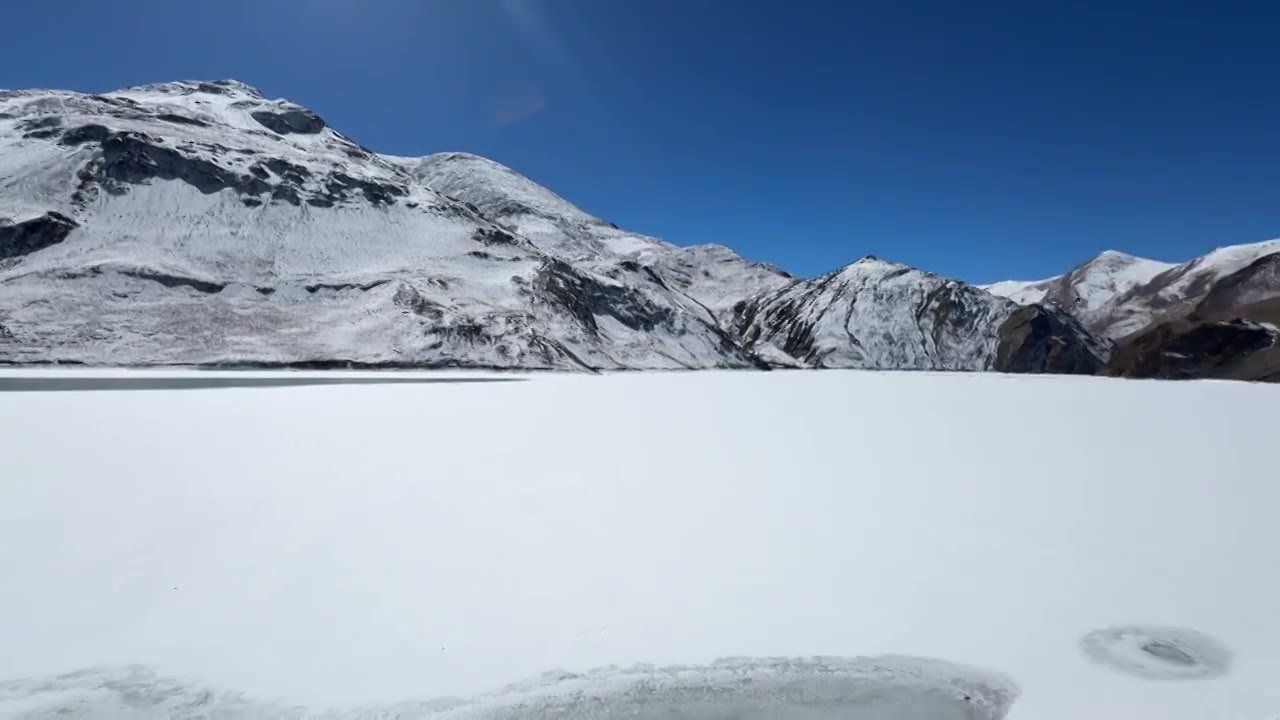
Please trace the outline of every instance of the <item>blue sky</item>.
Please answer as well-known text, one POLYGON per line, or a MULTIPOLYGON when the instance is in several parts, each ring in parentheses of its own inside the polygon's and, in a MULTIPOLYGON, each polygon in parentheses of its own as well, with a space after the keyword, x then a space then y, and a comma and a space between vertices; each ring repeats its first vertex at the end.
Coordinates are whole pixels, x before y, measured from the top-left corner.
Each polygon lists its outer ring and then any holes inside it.
POLYGON ((312 107, 342 132, 379 151, 409 155, 464 149, 504 162, 608 221, 683 244, 719 242, 804 275, 827 271, 870 252, 971 281, 1051 276, 1107 248, 1163 259, 1186 259, 1216 246, 1280 237, 1280 8, 1275 3, 1066 1, 650 0, 65 0, 6 6, 6 62, 0 64, 0 87, 55 87, 97 91, 161 80, 232 77, 312 107))

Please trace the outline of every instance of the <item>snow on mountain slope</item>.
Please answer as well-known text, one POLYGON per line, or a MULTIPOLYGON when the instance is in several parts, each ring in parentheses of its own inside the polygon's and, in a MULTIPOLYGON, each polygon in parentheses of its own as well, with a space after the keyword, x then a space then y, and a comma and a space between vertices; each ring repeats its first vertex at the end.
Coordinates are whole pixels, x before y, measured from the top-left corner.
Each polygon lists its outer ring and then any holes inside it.
POLYGON ((586 214, 556 194, 512 170, 490 160, 466 153, 442 153, 418 159, 395 158, 426 186, 471 205, 542 250, 572 264, 591 266, 602 272, 639 272, 642 267, 649 278, 656 274, 661 282, 718 318, 740 299, 787 284, 792 277, 776 267, 746 260, 723 245, 704 245, 682 248, 657 239, 619 229, 616 225, 586 214))
MULTIPOLYGON (((1118 339, 1138 332, 1148 326, 1185 317, 1210 293, 1217 282, 1245 268, 1260 259, 1280 252, 1280 239, 1265 242, 1225 247, 1171 268, 1155 276, 1150 282, 1138 285, 1114 300, 1108 334, 1118 339)), ((1270 290, 1274 296, 1280 296, 1280 285, 1273 285, 1270 290)))
POLYGON ((1041 303, 1050 287, 1060 279, 1055 277, 1037 281, 1024 281, 1008 280, 986 285, 978 285, 979 288, 997 296, 1004 297, 1023 305, 1041 303))
POLYGON ((1024 308, 971 286, 869 256, 829 275, 794 284, 740 304, 736 309, 738 329, 747 347, 772 363, 805 367, 841 367, 889 369, 999 370, 1093 372, 1100 366, 1102 351, 1081 328, 1041 307, 1024 308))
POLYGON ((1280 252, 1260 256, 1235 272, 1216 278, 1202 299, 1188 298, 1173 318, 1152 324, 1126 337, 1122 347, 1110 359, 1107 373, 1119 375, 1184 379, 1192 377, 1219 378, 1275 382, 1280 380, 1280 252))
POLYGON ((1043 303, 1052 305, 1069 313, 1093 332, 1111 336, 1108 332, 1114 300, 1137 287, 1148 283, 1159 274, 1173 268, 1173 264, 1150 260, 1115 251, 1105 251, 1065 275, 1034 282, 1007 281, 984 286, 987 291, 1010 299, 1021 304, 1043 303))
MULTIPOLYGON (((924 720, 1265 720, 1280 711, 1277 544, 1274 418, 1280 387, 1210 382, 1164 383, 1069 377, 827 371, 823 372, 536 375, 526 381, 447 383, 455 373, 417 375, 424 384, 362 385, 170 391, 0 392, 4 468, 0 475, 0 637, 13 652, 0 652, 0 717, 39 718, 378 718, 463 719, 924 720)), ((123 380, 225 373, 98 373, 123 380)), ((52 376, 52 386, 89 372, 63 370, 4 374, 52 376)))
MULTIPOLYGON (((11 362, 325 364, 531 368, 668 368, 757 367, 764 363, 739 338, 735 307, 766 294, 807 288, 776 267, 743 259, 723 245, 675 246, 593 217, 539 184, 495 162, 462 152, 415 158, 381 156, 347 139, 306 107, 267 98, 242 82, 166 82, 102 95, 42 90, 0 92, 0 360, 11 362)), ((1074 332, 1038 312, 1024 313, 1017 332, 1038 342, 1018 362, 994 362, 992 313, 980 312, 949 333, 936 333, 927 351, 888 351, 891 359, 858 361, 872 367, 1047 369, 1048 347, 1074 343, 1074 332)), ((860 336, 883 338, 911 325, 910 306, 895 307, 902 295, 871 293, 859 307, 860 336)), ((753 336, 751 343, 772 362, 790 362, 753 336)), ((929 281, 918 272, 898 285, 929 281)))
MULTIPOLYGON (((1042 303, 1054 306, 1072 315, 1094 333, 1115 340, 1121 340, 1153 325, 1186 317, 1210 293, 1215 283, 1245 268, 1261 258, 1280 252, 1280 239, 1267 242, 1221 248, 1202 257, 1180 264, 1150 260, 1108 250, 1062 276, 1029 283, 1009 281, 983 286, 986 290, 1023 304, 1042 303)), ((1269 291, 1255 284, 1255 294, 1280 296, 1280 285, 1272 284, 1269 291)))
POLYGON ((470 155, 426 158, 433 179, 419 181, 400 159, 379 156, 345 138, 304 107, 268 99, 240 82, 166 83, 97 96, 58 91, 15 91, 0 97, 0 360, 110 363, 307 362, 567 368, 646 368, 752 366, 756 361, 728 340, 712 312, 640 265, 622 265, 623 256, 643 250, 659 265, 684 263, 688 251, 610 228, 510 171, 470 155), (438 181, 475 175, 486 173, 479 183, 438 181), (520 202, 494 200, 496 191, 520 202))

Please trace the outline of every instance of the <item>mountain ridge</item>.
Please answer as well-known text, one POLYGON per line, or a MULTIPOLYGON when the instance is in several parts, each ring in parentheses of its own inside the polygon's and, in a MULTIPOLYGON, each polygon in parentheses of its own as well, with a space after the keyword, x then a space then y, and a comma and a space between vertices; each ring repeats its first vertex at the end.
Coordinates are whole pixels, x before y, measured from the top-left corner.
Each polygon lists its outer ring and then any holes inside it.
POLYGON ((1063 275, 1032 283, 1008 281, 986 287, 1020 303, 1047 303, 1075 317, 1092 332, 1113 341, 1115 348, 1104 371, 1113 375, 1183 379, 1203 377, 1273 381, 1280 380, 1280 273, 1280 239, 1222 247, 1181 263, 1166 263, 1113 252, 1103 253, 1063 275))
POLYGON ((506 166, 471 153, 451 152, 412 158, 379 154, 348 138, 307 107, 264 95, 235 79, 147 84, 98 95, 56 90, 0 91, 0 361, 23 363, 332 365, 596 370, 629 369, 804 367, 1097 372, 1110 351, 1068 307, 1014 301, 963 282, 868 256, 818 278, 796 278, 777 267, 743 258, 724 245, 680 246, 616 227, 506 166))

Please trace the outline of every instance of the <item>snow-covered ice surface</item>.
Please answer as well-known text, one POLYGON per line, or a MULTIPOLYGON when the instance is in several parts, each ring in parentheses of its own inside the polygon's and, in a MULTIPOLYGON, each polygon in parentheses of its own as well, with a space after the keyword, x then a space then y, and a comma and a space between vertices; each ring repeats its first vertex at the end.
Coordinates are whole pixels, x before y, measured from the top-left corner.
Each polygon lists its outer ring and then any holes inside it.
POLYGON ((1093 631, 1082 639, 1081 646, 1087 656, 1101 664, 1142 678, 1174 680, 1215 677, 1229 672, 1231 653, 1214 639, 1196 631, 1177 628, 1142 626, 1123 626, 1093 631))
POLYGON ((1280 583, 1274 419, 1280 388, 1225 382, 1168 383, 1040 376, 825 371, 821 372, 542 375, 511 383, 373 385, 116 392, 0 393, 4 464, 0 479, 0 717, 31 717, 818 718, 997 718, 1052 720, 1267 718, 1280 713, 1280 583), (1209 677, 1157 682, 1116 666, 1137 661, 1156 667, 1213 666, 1209 677))

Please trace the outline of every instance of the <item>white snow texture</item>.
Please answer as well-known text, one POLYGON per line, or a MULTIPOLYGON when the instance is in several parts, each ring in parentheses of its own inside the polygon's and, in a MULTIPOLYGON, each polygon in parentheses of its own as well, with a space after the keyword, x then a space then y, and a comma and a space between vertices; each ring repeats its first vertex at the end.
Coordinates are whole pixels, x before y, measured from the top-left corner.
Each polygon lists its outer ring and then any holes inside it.
MULTIPOLYGON (((0 476, 0 717, 56 717, 747 718, 1007 718, 1011 720, 1264 719, 1280 711, 1277 547, 1274 415, 1280 387, 1211 381, 1178 383, 1016 375, 829 371, 756 373, 546 374, 515 382, 405 384, 191 390, 0 392, 4 469, 0 476), (1104 652, 1159 668, 1217 667, 1216 676, 1157 683, 1090 660, 1083 637, 1101 629, 1104 652), (1201 632, 1232 654, 1226 665, 1170 627, 1201 632), (1129 642, 1136 628, 1161 644, 1129 642)), ((20 376, 83 377, 50 370, 20 376)), ((121 370, 113 378, 157 376, 121 370)))

